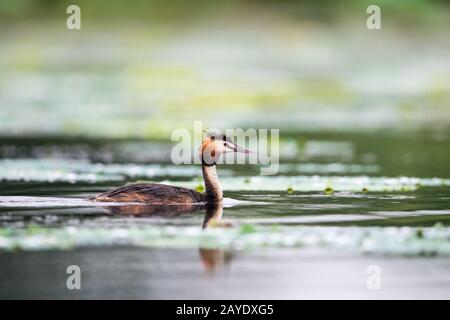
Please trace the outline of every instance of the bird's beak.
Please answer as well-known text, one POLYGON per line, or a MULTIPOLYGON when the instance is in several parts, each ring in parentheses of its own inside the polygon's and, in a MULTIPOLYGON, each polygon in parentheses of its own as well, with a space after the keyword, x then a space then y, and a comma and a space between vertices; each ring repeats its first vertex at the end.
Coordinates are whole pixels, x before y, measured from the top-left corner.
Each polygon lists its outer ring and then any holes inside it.
POLYGON ((251 151, 239 146, 234 144, 232 147, 234 152, 239 153, 243 153, 247 154, 251 152, 251 151))

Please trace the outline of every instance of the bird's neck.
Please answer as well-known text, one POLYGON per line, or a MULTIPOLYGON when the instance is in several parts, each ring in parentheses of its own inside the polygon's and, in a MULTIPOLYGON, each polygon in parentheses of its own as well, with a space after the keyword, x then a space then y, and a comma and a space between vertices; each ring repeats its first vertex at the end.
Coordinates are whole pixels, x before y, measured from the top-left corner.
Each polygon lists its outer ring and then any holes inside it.
POLYGON ((217 174, 216 169, 216 165, 210 165, 202 164, 202 171, 205 184, 206 194, 207 201, 214 202, 221 202, 223 199, 223 195, 220 183, 217 174))

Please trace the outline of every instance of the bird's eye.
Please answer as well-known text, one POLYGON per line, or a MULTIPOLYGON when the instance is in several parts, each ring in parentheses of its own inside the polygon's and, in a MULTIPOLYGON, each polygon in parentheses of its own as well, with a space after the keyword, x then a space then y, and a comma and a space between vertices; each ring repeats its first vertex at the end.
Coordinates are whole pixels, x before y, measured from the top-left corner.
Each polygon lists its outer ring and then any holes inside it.
POLYGON ((226 142, 222 145, 226 146, 228 144, 226 142))

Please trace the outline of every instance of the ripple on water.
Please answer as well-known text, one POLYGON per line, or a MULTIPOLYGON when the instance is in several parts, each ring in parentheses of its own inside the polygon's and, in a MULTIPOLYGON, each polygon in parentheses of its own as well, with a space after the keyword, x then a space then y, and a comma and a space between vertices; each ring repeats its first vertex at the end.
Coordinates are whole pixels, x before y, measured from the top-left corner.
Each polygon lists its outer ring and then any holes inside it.
MULTIPOLYGON (((44 208, 67 207, 96 207, 125 206, 134 205, 138 206, 140 205, 145 206, 145 203, 119 202, 95 202, 82 198, 46 197, 24 196, 0 196, 0 207, 9 208, 44 208)), ((236 206, 253 205, 269 205, 271 202, 260 202, 256 201, 240 200, 229 198, 224 198, 223 203, 223 207, 228 208, 236 206)))

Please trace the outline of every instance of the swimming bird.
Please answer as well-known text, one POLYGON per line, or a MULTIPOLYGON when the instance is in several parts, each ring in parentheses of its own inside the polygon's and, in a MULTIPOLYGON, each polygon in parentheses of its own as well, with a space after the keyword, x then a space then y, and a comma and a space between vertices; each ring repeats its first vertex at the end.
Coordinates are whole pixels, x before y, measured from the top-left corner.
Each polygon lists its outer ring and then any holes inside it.
POLYGON ((223 154, 231 152, 238 153, 249 153, 250 151, 233 143, 231 139, 220 132, 216 130, 210 130, 206 134, 202 141, 200 149, 200 155, 202 162, 202 173, 205 186, 205 194, 192 189, 167 185, 158 183, 143 183, 129 184, 98 195, 89 200, 100 202, 136 202, 150 204, 161 204, 165 205, 170 204, 207 203, 220 203, 223 199, 223 194, 216 170, 217 161, 223 154))

